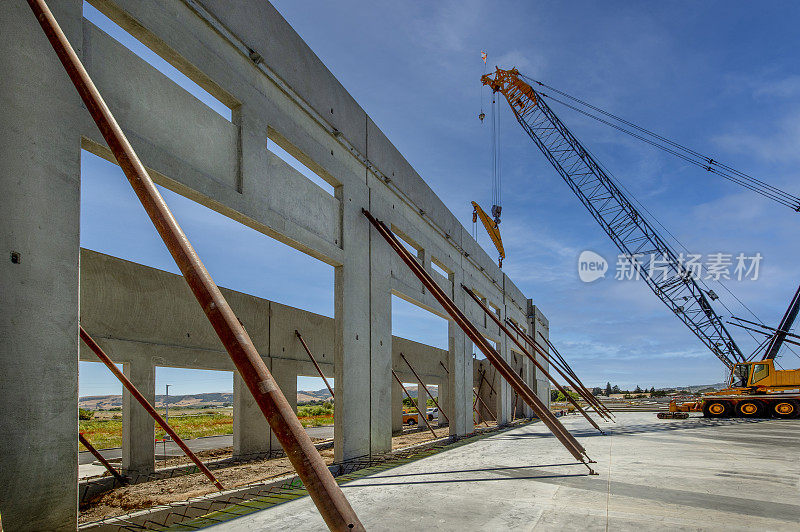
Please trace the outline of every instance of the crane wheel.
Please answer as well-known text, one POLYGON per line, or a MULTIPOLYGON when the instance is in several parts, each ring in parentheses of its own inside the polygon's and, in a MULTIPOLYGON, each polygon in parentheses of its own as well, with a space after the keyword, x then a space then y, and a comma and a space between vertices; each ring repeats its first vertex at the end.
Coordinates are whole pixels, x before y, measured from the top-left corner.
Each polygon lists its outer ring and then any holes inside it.
POLYGON ((730 414, 732 409, 730 404, 726 401, 715 401, 708 401, 704 404, 703 409, 704 417, 713 418, 719 418, 728 417, 730 414))
POLYGON ((784 419, 796 417, 798 414, 798 402, 793 400, 788 399, 776 402, 772 406, 772 412, 775 417, 784 419))
POLYGON ((751 400, 743 401, 738 404, 736 409, 739 415, 743 417, 750 418, 762 417, 764 410, 764 405, 759 401, 751 400))

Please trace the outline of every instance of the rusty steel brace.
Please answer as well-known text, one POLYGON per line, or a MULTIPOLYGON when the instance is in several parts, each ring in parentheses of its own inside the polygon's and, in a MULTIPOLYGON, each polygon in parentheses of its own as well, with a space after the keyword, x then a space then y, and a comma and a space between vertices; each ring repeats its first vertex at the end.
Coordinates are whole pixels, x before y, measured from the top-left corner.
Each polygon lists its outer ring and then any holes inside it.
POLYGON ((552 349, 555 355, 558 355, 560 362, 558 364, 556 358, 551 357, 539 343, 532 337, 523 331, 520 327, 510 320, 506 319, 506 323, 512 327, 523 339, 553 367, 559 372, 562 376, 590 406, 593 406, 598 415, 609 421, 614 421, 611 417, 609 411, 594 398, 575 373, 560 356, 551 342, 540 333, 539 334, 552 349))
MULTIPOLYGON (((481 379, 476 393, 473 387, 473 393, 475 393, 475 397, 474 406, 479 402, 490 416, 491 416, 493 421, 497 422, 496 416, 480 396, 480 392, 482 387, 483 382, 486 382, 491 388, 491 384, 487 378, 485 378, 485 371, 478 370, 480 375, 481 375, 481 379)), ((494 392, 493 388, 490 389, 494 392)), ((486 422, 486 423, 488 427, 488 422, 486 422)), ((479 418, 481 417, 479 413, 479 418)))
POLYGON ((85 437, 82 432, 79 432, 79 440, 90 453, 97 458, 113 477, 123 485, 129 484, 129 479, 123 476, 115 469, 111 465, 101 454, 85 437))
MULTIPOLYGON (((479 412, 476 407, 475 401, 472 401, 472 407, 475 414, 477 414, 478 418, 477 424, 480 424, 481 422, 485 423, 487 427, 489 426, 488 422, 486 420, 482 420, 482 418, 479 412)), ((439 362, 439 363, 443 368, 448 375, 450 374, 450 373, 446 366, 440 361, 439 362)), ((475 390, 473 387, 472 390, 473 394, 475 394, 475 390)), ((475 423, 474 418, 473 419, 473 423, 475 423)))
POLYGON ((474 388, 472 390, 474 397, 475 395, 475 399, 472 403, 473 407, 473 411, 477 414, 477 420, 478 418, 477 424, 480 424, 482 421, 488 428, 489 426, 488 421, 482 417, 476 405, 477 405, 477 401, 478 397, 474 388))
POLYGON ((129 379, 122 373, 102 349, 86 331, 80 325, 80 338, 109 369, 134 398, 161 427, 166 432, 170 435, 182 451, 186 454, 204 474, 221 492, 225 489, 222 485, 211 472, 183 441, 172 428, 141 393, 129 379))
POLYGON ((485 380, 491 391, 494 395, 498 395, 496 391, 493 386, 493 382, 490 382, 486 376, 486 371, 479 371, 482 380, 485 380))
POLYGON ((508 338, 512 340, 517 346, 556 387, 564 395, 592 426, 596 428, 599 432, 604 433, 600 427, 596 423, 575 400, 535 358, 516 338, 503 324, 499 319, 477 296, 474 292, 462 283, 462 289, 466 291, 467 293, 492 320, 508 338))
MULTIPOLYGON (((614 414, 594 396, 591 393, 561 355, 553 344, 539 332, 539 335, 553 351, 560 362, 561 367, 565 369, 573 378, 577 384, 583 388, 586 394, 592 398, 596 409, 602 409, 611 420, 616 423, 614 414)), ((527 342, 529 337, 539 349, 540 353, 544 353, 544 349, 533 338, 528 335, 522 335, 525 337, 527 342)), ((548 356, 544 356, 547 360, 548 356)), ((551 358, 550 360, 556 361, 551 358)))
MULTIPOLYGON (((481 397, 480 397, 479 393, 477 393, 476 394, 476 399, 475 403, 476 405, 478 401, 486 411, 491 417, 493 421, 497 422, 497 420, 496 416, 481 397)), ((479 384, 478 392, 480 391, 480 386, 479 384)), ((474 390, 473 388, 473 393, 475 393, 474 390)), ((487 425, 488 427, 488 422, 487 425)))
POLYGON ((362 212, 378 232, 434 297, 454 321, 483 353, 505 380, 517 391, 573 457, 588 468, 590 474, 596 474, 589 464, 596 463, 588 457, 585 449, 548 409, 530 388, 513 370, 497 351, 492 347, 451 299, 397 239, 385 223, 374 218, 368 210, 362 208, 362 212))
POLYGON ((332 399, 335 399, 334 391, 327 380, 309 348, 304 339, 297 329, 294 333, 301 343, 312 362, 317 371, 323 380, 329 391, 332 399))
POLYGON ((446 414, 440 407, 436 399, 431 395, 426 386, 420 377, 405 357, 403 353, 400 353, 401 358, 405 361, 409 368, 417 379, 420 384, 425 390, 426 394, 432 399, 437 409, 442 413, 449 424, 450 422, 449 418, 446 414))
POLYGON ((28 0, 29 5, 109 147, 194 294, 264 415, 330 530, 365 530, 362 525, 337 483, 253 344, 251 339, 216 285, 150 177, 44 0, 28 0))
POLYGON ((428 421, 426 415, 420 411, 418 399, 416 403, 408 391, 405 387, 397 374, 392 369, 392 374, 407 396, 412 403, 415 404, 419 415, 423 420, 434 437, 434 438, 438 438, 438 437, 428 421))
MULTIPOLYGON (((596 412, 605 420, 614 421, 609 415, 610 413, 588 391, 572 370, 567 366, 556 364, 556 360, 549 355, 533 338, 522 330, 519 326, 507 318, 506 323, 518 334, 557 371, 567 382, 571 386, 575 389, 578 394, 582 396, 589 406, 593 406, 596 412)), ((553 346, 549 341, 545 339, 549 346, 553 346)), ((544 337, 539 333, 542 338, 544 337)))
POLYGON ((521 329, 517 324, 506 318, 506 323, 519 335, 552 367, 558 372, 584 401, 595 410, 600 417, 607 421, 613 421, 602 408, 598 407, 596 400, 574 373, 560 364, 556 364, 556 360, 546 353, 536 340, 532 338, 521 329))
MULTIPOLYGON (((589 406, 593 406, 598 415, 605 420, 611 420, 600 407, 599 409, 594 398, 587 392, 583 386, 578 384, 565 373, 558 364, 554 364, 554 360, 542 349, 534 339, 532 339, 517 325, 512 321, 506 318, 506 323, 518 334, 537 352, 550 364, 581 397, 586 401, 589 406)), ((514 338, 513 340, 519 345, 519 342, 514 338)), ((526 353, 529 357, 532 355, 526 353)), ((562 391, 566 396, 566 392, 562 391)))

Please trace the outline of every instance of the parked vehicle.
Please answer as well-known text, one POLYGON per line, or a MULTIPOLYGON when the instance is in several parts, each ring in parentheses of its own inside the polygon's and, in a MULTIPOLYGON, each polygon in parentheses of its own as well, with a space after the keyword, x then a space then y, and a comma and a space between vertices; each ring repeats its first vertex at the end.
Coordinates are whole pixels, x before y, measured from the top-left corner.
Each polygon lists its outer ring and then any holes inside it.
POLYGON ((419 422, 418 413, 414 412, 415 413, 409 413, 405 410, 403 410, 403 424, 413 425, 417 425, 419 422))

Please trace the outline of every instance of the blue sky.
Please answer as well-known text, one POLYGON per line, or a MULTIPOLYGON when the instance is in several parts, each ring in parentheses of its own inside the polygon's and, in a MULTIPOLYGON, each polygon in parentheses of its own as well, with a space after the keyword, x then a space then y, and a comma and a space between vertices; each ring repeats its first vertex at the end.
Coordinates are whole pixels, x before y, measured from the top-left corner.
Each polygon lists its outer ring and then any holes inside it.
MULTIPOLYGON (((796 170, 800 157, 800 64, 797 60, 799 7, 789 3, 705 2, 640 3, 548 2, 524 3, 466 1, 427 3, 318 2, 273 1, 277 8, 466 226, 471 227, 471 199, 488 207, 491 199, 491 131, 476 119, 481 106, 481 49, 489 52, 489 66, 517 67, 523 72, 796 194, 800 193, 796 170)), ((721 382, 724 368, 641 282, 604 279, 586 285, 577 276, 577 257, 584 250, 596 251, 613 265, 618 252, 515 121, 504 104, 500 106, 503 192, 503 236, 508 256, 504 269, 551 320, 551 338, 588 385, 659 386, 721 382)), ((766 323, 777 323, 800 279, 795 238, 798 214, 551 103, 554 110, 584 144, 693 253, 763 254, 759 280, 730 281, 725 284, 766 323)), ((167 191, 166 198, 219 284, 327 315, 333 312, 333 269, 167 191)), ((176 269, 117 168, 86 153, 83 162, 82 246, 172 271, 176 269)), ((446 322, 398 300, 394 306, 394 333, 445 347, 446 322)), ((196 379, 179 370, 158 370, 158 392, 168 380, 173 394, 230 389, 230 376, 196 379)), ((114 393, 119 388, 91 364, 81 364, 81 394, 114 393)), ((723 288, 710 284, 735 315, 750 315, 723 288)), ((732 332, 745 351, 756 345, 742 330, 732 332)), ((800 367, 799 357, 789 352, 781 360, 785 367, 800 367)), ((488 237, 480 233, 479 242, 494 256, 488 237)), ((321 388, 320 382, 307 380, 300 387, 321 388)), ((716 304, 723 318, 729 312, 716 304)))

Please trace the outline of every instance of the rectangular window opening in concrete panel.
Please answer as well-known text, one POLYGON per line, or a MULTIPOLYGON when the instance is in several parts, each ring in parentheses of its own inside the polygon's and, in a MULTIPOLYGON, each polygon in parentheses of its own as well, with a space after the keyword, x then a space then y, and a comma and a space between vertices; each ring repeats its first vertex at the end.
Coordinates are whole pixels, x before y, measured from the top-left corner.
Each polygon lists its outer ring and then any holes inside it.
POLYGON ((391 229, 397 238, 406 249, 420 262, 423 249, 422 246, 392 223, 391 229))
MULTIPOLYGON (((200 73, 188 67, 188 62, 179 58, 176 52, 162 53, 145 43, 158 41, 155 37, 150 34, 134 35, 99 10, 88 1, 83 1, 83 14, 85 18, 136 55, 228 121, 232 122, 234 118, 234 110, 238 105, 234 98, 208 80, 200 73)), ((134 25, 140 32, 147 32, 140 26, 134 25)), ((163 42, 159 48, 167 50, 163 42)))
POLYGON ((435 257, 431 256, 431 266, 434 272, 435 272, 447 279, 450 280, 453 272, 448 269, 444 264, 435 257))
MULTIPOLYGON (((159 190, 214 279, 220 286, 330 317, 334 315, 334 268, 327 264, 183 196, 159 186, 159 190)), ((82 149, 81 154, 81 247, 175 274, 181 274, 118 165, 82 149)))
MULTIPOLYGON (((169 424, 182 439, 203 459, 203 453, 213 453, 215 459, 224 458, 220 453, 233 445, 233 372, 201 369, 155 366, 155 406, 158 412, 168 420, 169 424)), ((184 457, 183 453, 173 442, 165 441, 166 433, 157 425, 155 431, 157 467, 171 466, 174 459, 184 457)), ((221 357, 228 356, 220 352, 221 357)))
MULTIPOLYGON (((484 360, 487 358, 480 349, 473 345, 473 358, 476 360, 484 360)), ((497 343, 489 339, 485 337, 484 338, 493 348, 497 349, 497 343)))
POLYGON ((269 128, 266 145, 267 150, 275 155, 332 196, 336 196, 336 189, 340 184, 335 182, 326 172, 322 171, 321 167, 315 164, 298 149, 273 129, 269 128), (311 168, 317 168, 316 171, 311 168))
POLYGON ((440 349, 447 350, 449 345, 448 332, 448 321, 422 308, 395 295, 392 295, 392 334, 407 339, 435 347, 440 349))
MULTIPOLYGON (((300 421, 310 436, 314 439, 333 439, 334 435, 333 429, 334 417, 334 402, 329 391, 321 377, 298 375, 297 380, 297 414, 300 421)), ((331 387, 335 386, 333 377, 326 377, 331 387)), ((319 355, 314 353, 315 358, 319 355)))
MULTIPOLYGON (((297 399, 298 405, 305 404, 319 404, 323 402, 331 400, 331 395, 322 378, 316 373, 313 375, 297 375, 297 399)), ((326 376, 326 378, 332 389, 334 386, 335 378, 326 376)), ((323 361, 321 354, 314 353, 315 358, 319 364, 323 361)), ((326 354, 325 359, 332 358, 332 354, 326 354)))
MULTIPOLYGON (((429 408, 435 408, 435 404, 430 398, 431 395, 438 400, 438 385, 434 385, 426 384, 425 386, 430 394, 425 393, 419 385, 417 381, 412 381, 410 382, 403 382, 403 385, 413 399, 414 403, 418 404, 423 411, 429 408)), ((408 413, 412 413, 415 407, 411 401, 403 392, 403 409, 408 413)))
MULTIPOLYGON (((122 385, 103 363, 90 361, 79 361, 79 386, 79 430, 96 449, 108 449, 120 447, 122 435, 122 385)), ((102 465, 93 465, 96 459, 80 444, 78 448, 79 480, 103 474, 105 470, 102 465)), ((119 369, 123 370, 123 364, 115 364, 119 369)))

